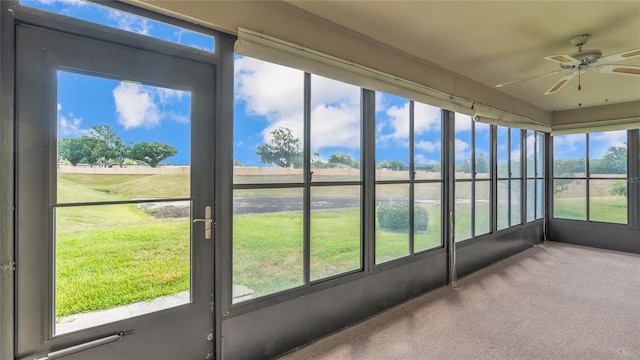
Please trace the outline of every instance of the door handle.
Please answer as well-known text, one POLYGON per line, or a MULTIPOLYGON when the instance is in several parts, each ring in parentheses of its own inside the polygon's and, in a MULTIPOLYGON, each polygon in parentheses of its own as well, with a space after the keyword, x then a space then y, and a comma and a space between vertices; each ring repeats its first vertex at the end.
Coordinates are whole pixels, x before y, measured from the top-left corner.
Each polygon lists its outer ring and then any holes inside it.
POLYGON ((206 206, 205 209, 205 218, 203 219, 195 219, 194 218, 193 223, 200 222, 204 222, 205 224, 205 239, 211 239, 212 235, 213 220, 212 219, 212 211, 211 206, 206 206))

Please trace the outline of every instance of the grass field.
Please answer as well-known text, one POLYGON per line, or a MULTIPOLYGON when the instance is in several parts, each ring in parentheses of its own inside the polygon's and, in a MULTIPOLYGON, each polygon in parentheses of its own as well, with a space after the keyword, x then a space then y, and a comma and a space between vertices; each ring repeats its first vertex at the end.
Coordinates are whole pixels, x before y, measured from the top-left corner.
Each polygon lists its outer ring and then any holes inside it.
MULTIPOLYGON (((190 229, 189 218, 155 218, 134 204, 61 207, 56 208, 56 316, 99 310, 182 291, 189 288, 190 229)), ((260 296, 302 284, 302 216, 300 211, 238 215, 234 217, 233 282, 251 288, 254 296, 260 296)), ((361 268, 360 213, 358 208, 312 210, 310 237, 310 278, 316 280, 361 268)), ((60 174, 58 178, 58 203, 123 200, 134 198, 183 197, 188 195, 188 175, 124 175, 60 174)), ((408 254, 408 234, 377 230, 379 263, 408 254)), ((415 250, 420 251, 441 245, 441 217, 439 204, 426 204, 430 215, 428 231, 415 233, 415 250)), ((354 197, 354 187, 318 187, 312 191, 313 197, 354 197)), ((290 190, 273 189, 269 196, 292 196, 290 190)), ((431 192, 440 190, 424 187, 418 194, 424 197, 432 196, 431 192)), ((247 190, 243 195, 260 196, 265 192, 247 190)))
MULTIPOLYGON (((589 202, 590 216, 590 221, 595 221, 626 224, 628 222, 627 217, 627 199, 622 196, 599 196, 597 197, 592 197, 589 202)), ((554 217, 566 219, 586 220, 586 201, 584 197, 572 198, 566 198, 563 197, 554 199, 554 217)))
MULTIPOLYGON (((56 208, 56 240, 55 244, 56 262, 56 317, 64 316, 80 312, 99 310, 152 298, 188 289, 190 280, 189 266, 190 250, 190 228, 189 219, 156 219, 134 204, 62 207, 56 208)), ((127 189, 134 192, 140 181, 149 183, 148 175, 73 175, 60 176, 58 182, 58 202, 106 201, 123 199, 119 193, 104 189, 127 189)), ((177 181, 160 178, 158 183, 169 183, 177 181)))
MULTIPOLYGON (((134 204, 56 207, 56 317, 103 309, 187 290, 190 285, 190 218, 157 218, 134 204)), ((256 297, 303 284, 303 217, 301 211, 279 211, 234 215, 233 254, 233 283, 250 288, 256 297)), ((358 208, 346 207, 339 209, 312 209, 310 228, 310 276, 312 281, 361 268, 360 212, 358 208)), ((189 177, 185 175, 115 175, 61 174, 58 178, 58 199, 59 203, 122 200, 136 198, 189 197, 189 177)), ((441 204, 431 202, 441 190, 438 183, 416 189, 417 206, 425 207, 430 215, 428 231, 414 233, 415 252, 441 246, 441 204)), ((376 264, 409 254, 409 238, 407 233, 386 231, 376 226, 376 264)), ((591 199, 591 220, 626 223, 626 198, 603 193, 591 199)), ((585 199, 575 195, 577 190, 572 189, 555 198, 555 217, 584 218, 585 199)), ((456 216, 456 239, 463 239, 471 226, 471 206, 462 189, 457 189, 456 216)), ((354 186, 312 187, 312 197, 354 197, 354 186)), ((477 192, 476 216, 476 233, 489 228, 489 204, 477 192)), ((258 199, 262 196, 298 196, 302 189, 271 189, 267 190, 243 190, 242 195, 258 199)), ((402 185, 397 189, 389 188, 384 191, 392 197, 397 193, 406 194, 406 186, 402 185)))
MULTIPOLYGON (((589 210, 589 221, 596 221, 627 224, 627 216, 627 198, 624 196, 613 196, 609 194, 609 189, 616 180, 596 180, 591 181, 590 185, 588 202, 589 210)), ((554 194, 554 217, 559 218, 581 220, 586 220, 587 214, 586 183, 582 180, 576 180, 569 184, 566 190, 554 194)))

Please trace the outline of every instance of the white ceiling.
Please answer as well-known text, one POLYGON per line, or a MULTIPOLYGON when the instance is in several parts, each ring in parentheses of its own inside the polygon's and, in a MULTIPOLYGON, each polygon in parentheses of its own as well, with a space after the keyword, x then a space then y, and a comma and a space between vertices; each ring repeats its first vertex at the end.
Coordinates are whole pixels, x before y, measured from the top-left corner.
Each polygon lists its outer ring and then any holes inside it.
MULTIPOLYGON (((640 116, 640 77, 590 72, 581 77, 579 91, 577 77, 559 91, 551 95, 543 95, 563 76, 558 74, 495 89, 496 84, 560 70, 560 65, 542 58, 550 55, 574 53, 577 49, 568 42, 574 36, 587 33, 593 35, 584 49, 600 49, 604 56, 640 48, 640 0, 620 1, 437 1, 339 0, 316 1, 300 0, 260 1, 176 0, 120 0, 172 16, 234 34, 241 26, 305 46, 309 43, 312 48, 392 74, 396 66, 403 67, 405 78, 464 98, 468 92, 477 96, 480 90, 484 99, 474 99, 508 112, 549 122, 585 122, 606 119, 619 119, 640 116), (442 69, 471 80, 458 82, 437 69, 442 69), (389 56, 389 51, 401 55, 395 63, 389 56), (380 50, 381 58, 373 58, 376 46, 380 50), (421 64, 425 67, 423 73, 415 64, 421 64), (470 88, 455 88, 459 83, 470 88), (412 64, 401 59, 415 59, 412 64), (510 95, 499 99, 501 92, 510 95)), ((640 65, 640 56, 617 64, 640 65)))
MULTIPOLYGON (((575 35, 589 33, 592 37, 583 49, 600 49, 604 56, 640 47, 640 1, 597 1, 593 2, 573 1, 342 1, 286 1, 291 5, 380 42, 489 86, 560 69, 559 65, 542 58, 549 55, 574 53, 577 49, 568 42, 575 35)), ((543 95, 562 75, 554 75, 504 87, 499 90, 549 111, 560 111, 595 106, 621 103, 640 100, 640 76, 627 76, 590 72, 581 77, 581 90, 579 91, 577 77, 557 93, 550 95, 543 95)), ((618 63, 640 65, 640 57, 618 63)))

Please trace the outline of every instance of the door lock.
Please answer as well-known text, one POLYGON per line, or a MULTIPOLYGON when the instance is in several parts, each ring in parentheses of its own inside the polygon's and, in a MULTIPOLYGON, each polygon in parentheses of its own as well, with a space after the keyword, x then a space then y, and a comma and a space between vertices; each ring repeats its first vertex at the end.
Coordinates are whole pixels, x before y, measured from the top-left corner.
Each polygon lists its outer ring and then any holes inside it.
POLYGON ((204 222, 205 224, 205 239, 211 239, 212 235, 213 220, 212 219, 212 211, 211 206, 206 206, 205 209, 205 218, 203 219, 195 219, 194 218, 193 223, 200 222, 204 222))

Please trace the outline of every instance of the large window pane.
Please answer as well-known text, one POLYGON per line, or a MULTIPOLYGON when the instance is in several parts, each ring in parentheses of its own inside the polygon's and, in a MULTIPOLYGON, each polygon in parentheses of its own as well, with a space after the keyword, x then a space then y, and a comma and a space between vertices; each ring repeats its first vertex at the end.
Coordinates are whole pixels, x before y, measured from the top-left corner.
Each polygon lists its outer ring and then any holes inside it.
POLYGON ((498 126, 497 129, 497 148, 498 174, 498 178, 509 178, 509 136, 509 128, 498 126))
POLYGON ((275 189, 235 190, 233 208, 233 302, 235 303, 294 287, 303 284, 303 190, 298 188, 275 189))
POLYGON ((534 131, 527 130, 526 135, 526 160, 527 178, 534 178, 536 175, 536 162, 535 164, 536 156, 536 136, 534 131))
POLYGON ((617 223, 627 223, 627 191, 628 187, 627 176, 627 131, 622 130, 589 134, 589 173, 590 177, 589 188, 589 208, 590 220, 617 223))
POLYGON ((360 180, 360 107, 361 91, 358 87, 312 74, 311 79, 311 166, 313 170, 312 181, 341 181, 360 180))
POLYGON ((471 179, 472 163, 471 151, 472 147, 472 131, 473 122, 470 116, 457 113, 455 115, 455 179, 471 179))
POLYGON ((511 180, 511 199, 510 203, 511 207, 511 226, 517 225, 522 223, 521 212, 522 180, 511 180))
POLYGON ((90 22, 133 33, 139 36, 143 35, 193 48, 210 52, 214 52, 214 45, 215 39, 211 36, 198 33, 171 25, 94 3, 90 1, 76 0, 71 1, 39 0, 20 0, 21 5, 32 7, 90 22))
POLYGON ((585 167, 586 149, 586 134, 573 134, 571 135, 561 135, 553 137, 553 175, 555 178, 562 177, 584 177, 586 171, 585 167))
POLYGON ((55 285, 54 298, 56 323, 54 333, 60 334, 119 320, 188 303, 190 299, 190 208, 189 202, 154 203, 60 207, 55 210, 55 285), (151 301, 134 312, 125 306, 141 301, 151 301), (103 316, 96 315, 77 320, 75 314, 100 311, 103 316), (152 300, 166 296, 172 296, 172 302, 152 300), (180 214, 174 209, 184 209, 180 214))
POLYGON ((234 183, 289 183, 302 181, 303 175, 302 167, 304 94, 304 72, 247 57, 238 56, 235 60, 234 95, 234 183))
POLYGON ((536 165, 536 177, 540 178, 544 176, 544 158, 545 160, 544 154, 545 154, 544 150, 545 134, 541 132, 537 132, 536 153, 537 160, 536 165))
POLYGON ((414 105, 414 167, 416 180, 431 179, 440 179, 442 170, 441 161, 441 117, 442 109, 416 102, 414 105))
POLYGON ((529 179, 526 183, 527 184, 526 203, 526 210, 527 222, 536 220, 536 205, 537 200, 536 195, 536 180, 529 179))
POLYGON ((554 187, 553 217, 560 218, 582 220, 586 220, 586 181, 577 179, 575 180, 569 179, 554 179, 553 183, 554 187))
POLYGON ((491 185, 490 181, 475 181, 475 214, 474 218, 475 224, 475 236, 485 234, 491 232, 490 219, 491 214, 490 209, 491 209, 490 202, 491 197, 490 186, 491 185))
POLYGON ((376 180, 409 180, 409 156, 410 106, 409 100, 399 97, 387 94, 381 94, 379 98, 376 114, 376 180))
POLYGON ((590 220, 597 221, 626 224, 627 222, 627 190, 628 184, 626 179, 614 180, 599 180, 591 179, 589 185, 589 198, 590 220))
POLYGON ((376 185, 376 227, 375 240, 376 264, 386 262, 409 254, 409 233, 410 229, 409 224, 409 184, 391 184, 389 185, 376 185))
POLYGON ((521 163, 521 129, 510 128, 511 140, 510 158, 511 166, 511 177, 518 177, 522 176, 521 163))
POLYGON ((54 253, 55 273, 53 293, 55 323, 54 334, 61 334, 184 304, 190 301, 191 264, 190 259, 190 214, 191 92, 62 71, 57 71, 57 161, 56 202, 54 206, 54 253), (141 199, 165 200, 161 202, 138 203, 141 199), (80 318, 76 314, 83 312, 93 313, 80 318), (120 203, 112 205, 98 205, 112 202, 120 203), (145 305, 135 304, 146 300, 145 305))
POLYGON ((497 203, 497 229, 500 230, 509 227, 509 209, 510 205, 509 200, 509 196, 510 192, 509 187, 509 180, 498 180, 497 203))
POLYGON ((544 217, 544 210, 545 212, 544 205, 544 180, 536 180, 536 218, 539 219, 544 217))
POLYGON ((190 197, 190 141, 191 93, 184 91, 131 83, 62 71, 58 71, 57 105, 58 164, 57 203, 64 203, 190 197), (79 88, 84 96, 78 96, 79 88))
POLYGON ((310 262, 310 276, 312 281, 360 268, 361 250, 360 252, 361 233, 360 186, 325 186, 323 187, 313 187, 311 191, 310 249, 311 253, 310 262))
POLYGON ((605 178, 626 178, 627 170, 627 130, 617 131, 595 133, 589 134, 589 171, 590 177, 605 178))
POLYGON ((457 242, 472 238, 472 230, 471 225, 472 217, 471 213, 472 205, 471 188, 472 182, 455 182, 455 226, 454 235, 457 242))
POLYGON ((475 122, 475 164, 476 178, 482 179, 486 179, 490 178, 491 163, 490 148, 490 125, 488 124, 475 122))
POLYGON ((415 184, 414 189, 414 249, 416 252, 436 247, 442 246, 442 206, 441 195, 442 191, 440 183, 424 183, 422 184, 415 184))

